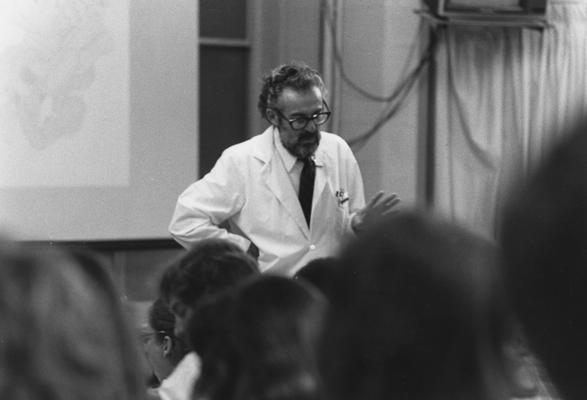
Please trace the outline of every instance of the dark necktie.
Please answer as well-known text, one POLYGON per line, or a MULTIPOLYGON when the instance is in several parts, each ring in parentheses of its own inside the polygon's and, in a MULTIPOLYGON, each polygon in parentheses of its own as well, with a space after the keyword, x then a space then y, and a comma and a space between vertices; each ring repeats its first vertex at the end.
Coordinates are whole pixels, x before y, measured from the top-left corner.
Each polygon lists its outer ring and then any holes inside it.
POLYGON ((304 164, 300 177, 299 193, 298 197, 308 226, 310 226, 311 210, 315 176, 315 164, 313 160, 309 157, 301 160, 304 164))

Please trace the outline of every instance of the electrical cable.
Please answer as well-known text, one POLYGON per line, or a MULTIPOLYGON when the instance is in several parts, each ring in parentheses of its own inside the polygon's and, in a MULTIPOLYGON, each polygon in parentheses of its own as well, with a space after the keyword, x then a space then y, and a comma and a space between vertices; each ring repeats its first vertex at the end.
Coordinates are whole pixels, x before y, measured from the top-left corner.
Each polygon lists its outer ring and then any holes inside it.
MULTIPOLYGON (((358 85, 349 77, 344 68, 341 52, 334 40, 332 46, 333 59, 343 81, 354 90, 371 101, 388 103, 387 107, 380 115, 372 127, 363 133, 347 141, 350 146, 356 149, 362 148, 372 136, 402 108, 406 99, 420 77, 424 68, 433 57, 435 50, 435 41, 431 41, 418 63, 416 67, 403 78, 394 90, 387 96, 380 96, 369 92, 358 85)), ((329 0, 324 0, 322 3, 325 9, 324 18, 333 38, 336 37, 336 24, 334 20, 334 9, 329 4, 329 0)), ((416 47, 413 43, 404 70, 400 76, 404 74, 413 52, 416 47)))
MULTIPOLYGON (((333 40, 332 49, 333 59, 343 81, 354 90, 368 99, 377 102, 389 102, 395 100, 395 98, 401 94, 403 87, 407 82, 401 82, 397 88, 388 96, 382 96, 374 94, 359 86, 348 74, 345 69, 343 61, 343 57, 339 48, 333 40)), ((325 10, 322 14, 333 38, 336 37, 336 23, 334 20, 334 10, 329 0, 323 0, 322 4, 325 10)), ((408 63, 411 58, 412 53, 416 46, 412 44, 409 57, 408 55, 408 63)))
POLYGON ((412 90, 415 85, 418 81, 425 67, 433 57, 435 49, 435 43, 431 42, 428 47, 416 68, 409 74, 399 87, 402 89, 398 93, 399 96, 395 102, 390 102, 388 107, 381 114, 373 126, 363 133, 351 139, 347 140, 348 144, 356 149, 363 147, 370 138, 386 123, 405 105, 405 100, 412 90))

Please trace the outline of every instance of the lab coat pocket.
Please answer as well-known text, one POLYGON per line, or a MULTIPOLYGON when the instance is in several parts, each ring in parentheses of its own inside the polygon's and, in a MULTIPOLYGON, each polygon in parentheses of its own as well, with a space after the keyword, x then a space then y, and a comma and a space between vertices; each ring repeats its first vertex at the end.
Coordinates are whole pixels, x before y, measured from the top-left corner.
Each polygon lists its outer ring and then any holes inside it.
POLYGON ((344 231, 344 225, 345 217, 348 213, 348 204, 344 203, 340 204, 337 198, 334 194, 334 191, 327 194, 325 190, 324 197, 322 202, 323 208, 314 213, 313 215, 319 215, 328 230, 330 235, 334 234, 334 237, 339 237, 344 231))

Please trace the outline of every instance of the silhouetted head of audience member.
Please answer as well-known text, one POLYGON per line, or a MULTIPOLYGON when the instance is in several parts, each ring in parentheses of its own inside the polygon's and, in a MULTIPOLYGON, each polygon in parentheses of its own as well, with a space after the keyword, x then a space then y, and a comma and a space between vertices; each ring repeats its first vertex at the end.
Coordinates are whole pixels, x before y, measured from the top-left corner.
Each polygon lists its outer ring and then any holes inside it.
POLYGON ((558 390, 568 399, 579 399, 585 397, 584 382, 587 372, 587 347, 584 342, 587 337, 587 315, 585 307, 587 303, 587 266, 587 121, 577 125, 546 157, 529 178, 519 186, 507 205, 502 226, 502 244, 506 261, 504 272, 508 289, 519 318, 523 324, 531 349, 539 356, 558 390))
POLYGON ((148 328, 141 334, 147 359, 152 369, 154 374, 160 382, 167 378, 187 352, 187 347, 183 341, 175 336, 175 317, 169 308, 160 297, 154 301, 149 310, 148 317, 148 328))
POLYGON ((163 300, 168 305, 175 317, 175 333, 177 337, 182 338, 185 332, 185 323, 200 302, 210 296, 232 287, 242 280, 258 272, 258 267, 256 261, 234 244, 226 240, 218 239, 206 239, 196 243, 187 253, 183 255, 164 272, 160 285, 160 293, 163 300))
POLYGON ((90 260, 92 256, 80 254, 73 256, 63 250, 5 244, 0 244, 0 313, 2 321, 0 325, 0 390, 3 397, 13 399, 65 400, 76 399, 143 399, 145 392, 144 379, 146 375, 135 338, 132 334, 109 273, 98 263, 80 263, 80 260, 90 260))
POLYGON ((317 289, 301 281, 270 275, 263 275, 247 281, 235 290, 216 297, 198 309, 190 321, 189 332, 193 348, 201 356, 203 370, 194 390, 194 398, 205 398, 209 400, 311 400, 318 399, 319 382, 316 356, 318 343, 327 302, 317 289))
POLYGON ((429 216, 407 212, 387 219, 359 237, 342 252, 339 266, 328 295, 330 310, 324 332, 320 365, 325 385, 325 399, 337 400, 366 399, 374 400, 441 399, 505 399, 508 392, 504 363, 502 359, 502 345, 507 333, 504 304, 500 302, 496 265, 498 256, 495 246, 456 226, 429 216))
POLYGON ((310 283, 324 293, 328 292, 328 286, 332 280, 332 274, 336 271, 339 260, 334 257, 322 257, 310 261, 294 275, 294 279, 300 279, 310 283))

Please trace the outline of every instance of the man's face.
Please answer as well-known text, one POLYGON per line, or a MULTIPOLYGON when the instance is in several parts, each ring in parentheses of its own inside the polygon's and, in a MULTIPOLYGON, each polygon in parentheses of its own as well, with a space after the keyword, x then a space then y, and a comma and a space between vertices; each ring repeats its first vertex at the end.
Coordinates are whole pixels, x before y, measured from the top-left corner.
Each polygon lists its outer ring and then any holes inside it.
POLYGON ((283 117, 279 118, 276 113, 270 121, 278 126, 279 135, 283 145, 291 154, 298 158, 305 158, 314 154, 320 142, 320 133, 319 128, 313 121, 309 121, 305 128, 297 130, 293 129, 288 122, 284 118, 290 120, 302 117, 308 118, 324 110, 324 105, 322 93, 320 89, 315 86, 307 90, 298 91, 289 88, 285 88, 278 100, 275 108, 281 113, 283 117))

